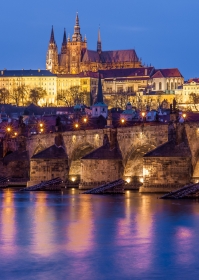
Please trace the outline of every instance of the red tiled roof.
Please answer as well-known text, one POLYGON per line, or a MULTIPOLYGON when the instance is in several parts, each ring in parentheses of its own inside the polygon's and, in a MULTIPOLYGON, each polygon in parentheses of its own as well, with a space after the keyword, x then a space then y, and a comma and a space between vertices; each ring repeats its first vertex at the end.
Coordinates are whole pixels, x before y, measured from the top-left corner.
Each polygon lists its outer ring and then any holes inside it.
POLYGON ((86 51, 84 55, 83 54, 82 62, 100 62, 104 63, 123 62, 138 62, 139 60, 135 51, 136 50, 130 49, 132 50, 122 50, 108 51, 104 51, 99 54, 97 51, 87 50, 86 51))
POLYGON ((154 68, 152 67, 145 67, 147 68, 141 67, 143 68, 128 68, 118 69, 102 70, 98 71, 103 75, 103 78, 108 78, 125 77, 134 77, 134 78, 142 76, 151 76, 153 72, 154 68), (146 69, 146 73, 145 71, 146 69))
POLYGON ((170 77, 183 77, 178 68, 170 68, 168 69, 156 69, 154 75, 153 74, 152 78, 156 78, 165 77, 165 78, 170 77))
POLYGON ((199 83, 199 78, 193 78, 189 79, 186 83, 191 83, 192 82, 199 83))

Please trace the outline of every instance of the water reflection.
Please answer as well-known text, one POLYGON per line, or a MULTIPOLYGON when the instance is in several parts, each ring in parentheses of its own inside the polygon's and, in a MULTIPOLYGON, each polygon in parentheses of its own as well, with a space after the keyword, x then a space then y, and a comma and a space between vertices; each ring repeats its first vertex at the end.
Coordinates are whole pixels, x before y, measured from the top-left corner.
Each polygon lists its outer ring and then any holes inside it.
POLYGON ((197 271, 199 255, 198 251, 199 243, 198 237, 199 227, 199 205, 197 201, 184 200, 180 201, 158 200, 156 195, 139 194, 138 192, 128 192, 124 195, 118 196, 103 196, 81 195, 75 190, 67 190, 63 193, 19 193, 6 190, 0 193, 0 279, 25 279, 34 266, 34 273, 32 278, 28 275, 28 279, 149 279, 168 277, 172 279, 197 279, 197 271))
POLYGON ((15 249, 16 226, 15 215, 16 209, 14 203, 15 203, 14 198, 14 193, 9 190, 6 190, 3 195, 1 199, 1 203, 0 220, 0 238, 2 246, 1 247, 1 253, 6 254, 10 254, 14 253, 15 249))
POLYGON ((53 208, 49 205, 47 200, 48 198, 48 194, 42 192, 36 198, 34 205, 32 209, 32 229, 30 233, 33 241, 32 248, 33 253, 45 256, 48 256, 56 251, 56 249, 54 245, 54 234, 56 234, 55 228, 54 227, 55 217, 54 208, 53 208))
MULTIPOLYGON (((81 204, 78 204, 78 198, 74 196, 71 200, 70 205, 69 212, 65 214, 68 215, 70 221, 71 221, 69 225, 67 223, 66 234, 67 236, 66 249, 70 251, 78 253, 83 252, 85 253, 91 249, 93 245, 93 235, 92 237, 93 231, 93 221, 91 221, 95 218, 93 217, 92 204, 89 199, 87 199, 84 195, 84 197, 81 204)), ((74 194, 74 189, 73 192, 74 194)))

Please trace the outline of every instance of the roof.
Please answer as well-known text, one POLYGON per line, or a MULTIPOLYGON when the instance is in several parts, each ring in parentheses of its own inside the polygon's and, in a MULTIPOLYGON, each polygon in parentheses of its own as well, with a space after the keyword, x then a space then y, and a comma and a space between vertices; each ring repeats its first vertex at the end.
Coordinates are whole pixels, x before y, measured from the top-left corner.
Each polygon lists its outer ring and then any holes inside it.
POLYGON ((192 78, 188 80, 185 84, 188 84, 192 82, 199 83, 199 78, 192 78))
POLYGON ((170 141, 160 146, 144 155, 144 157, 191 157, 191 152, 189 146, 187 145, 183 142, 178 145, 175 145, 175 141, 173 140, 170 141))
POLYGON ((39 70, 0 70, 0 77, 13 77, 13 76, 17 77, 21 77, 25 76, 26 77, 33 76, 37 77, 35 76, 43 76, 48 77, 53 76, 51 77, 56 77, 56 75, 51 73, 51 72, 47 70, 43 70, 37 69, 39 70))
POLYGON ((82 61, 83 62, 100 62, 104 63, 123 62, 138 62, 139 60, 135 51, 136 50, 131 49, 129 50, 121 50, 107 51, 103 51, 100 53, 99 53, 96 51, 90 50, 86 50, 86 51, 83 56, 82 61))
POLYGON ((34 155, 33 155, 31 159, 52 159, 56 158, 57 159, 62 159, 60 158, 64 159, 68 158, 66 153, 63 147, 61 146, 59 147, 55 145, 53 145, 48 148, 34 155))
POLYGON ((97 78, 98 80, 99 74, 97 72, 87 71, 83 71, 85 72, 81 72, 78 74, 58 74, 57 77, 60 78, 75 78, 73 77, 80 78, 85 78, 83 77, 87 78, 88 77, 93 78, 97 78))
POLYGON ((104 145, 88 154, 81 159, 99 159, 104 160, 109 159, 118 160, 122 160, 122 155, 118 145, 112 149, 110 149, 110 144, 108 143, 105 145, 104 145))
POLYGON ((178 77, 183 78, 183 77, 178 68, 170 68, 168 69, 156 69, 154 74, 153 74, 152 78, 160 78, 164 77, 165 78, 174 77, 178 77))
POLYGON ((102 75, 104 79, 108 78, 129 77, 138 78, 146 76, 144 77, 150 77, 154 71, 154 68, 152 67, 143 67, 139 68, 127 68, 119 69, 101 70, 99 71, 102 75))
POLYGON ((24 161, 29 161, 28 151, 25 151, 21 152, 17 150, 18 151, 15 151, 5 156, 3 160, 4 164, 8 164, 9 162, 24 161))

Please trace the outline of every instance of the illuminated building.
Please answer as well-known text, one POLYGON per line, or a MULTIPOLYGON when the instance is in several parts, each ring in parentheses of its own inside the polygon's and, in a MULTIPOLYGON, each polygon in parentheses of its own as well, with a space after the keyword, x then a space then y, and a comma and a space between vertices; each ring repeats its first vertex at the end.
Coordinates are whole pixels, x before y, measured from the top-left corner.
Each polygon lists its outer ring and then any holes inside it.
POLYGON ((76 18, 76 22, 74 28, 74 33, 71 38, 66 36, 66 31, 64 30, 63 42, 62 43, 61 52, 59 53, 55 39, 53 26, 51 33, 48 49, 46 57, 46 69, 51 71, 52 73, 67 74, 77 74, 81 72, 88 71, 96 72, 101 69, 131 68, 142 67, 141 63, 137 56, 136 52, 132 49, 128 50, 106 51, 102 51, 102 45, 100 31, 99 29, 98 34, 97 47, 96 51, 87 49, 87 40, 85 36, 83 40, 80 30, 79 17, 77 13, 76 18))

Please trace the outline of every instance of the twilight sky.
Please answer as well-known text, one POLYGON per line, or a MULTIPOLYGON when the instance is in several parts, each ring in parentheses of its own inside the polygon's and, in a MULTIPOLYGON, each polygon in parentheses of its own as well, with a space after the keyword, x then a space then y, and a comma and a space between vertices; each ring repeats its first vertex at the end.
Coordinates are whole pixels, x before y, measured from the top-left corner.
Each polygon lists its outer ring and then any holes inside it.
POLYGON ((157 68, 167 68, 178 67, 186 79, 193 77, 199 77, 199 30, 198 25, 199 0, 150 0, 78 0, 1 0, 0 35, 0 69, 45 69, 45 60, 50 34, 51 26, 54 25, 55 38, 60 50, 64 27, 66 28, 67 34, 73 35, 76 11, 78 11, 80 20, 81 32, 83 37, 86 33, 89 49, 96 49, 97 34, 99 23, 101 27, 102 47, 105 50, 135 48, 137 54, 145 64, 151 64, 157 68))

